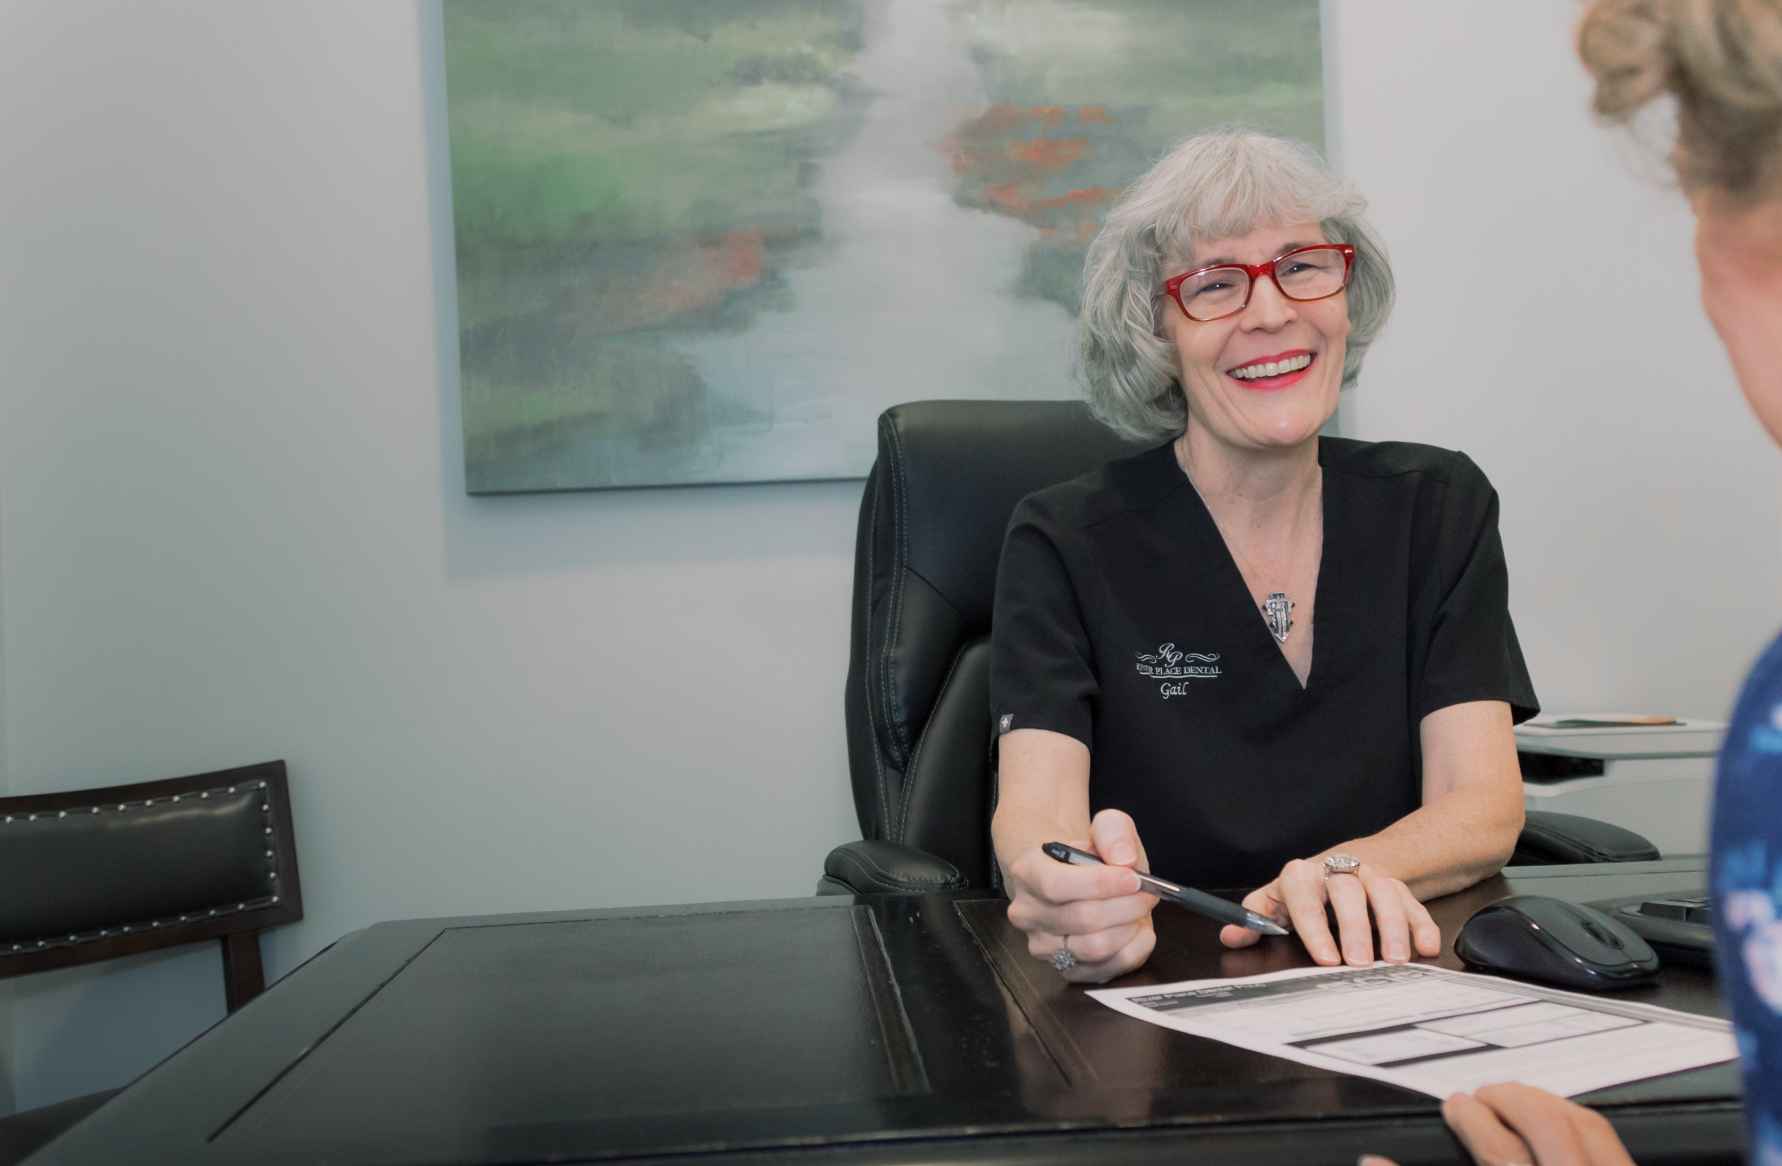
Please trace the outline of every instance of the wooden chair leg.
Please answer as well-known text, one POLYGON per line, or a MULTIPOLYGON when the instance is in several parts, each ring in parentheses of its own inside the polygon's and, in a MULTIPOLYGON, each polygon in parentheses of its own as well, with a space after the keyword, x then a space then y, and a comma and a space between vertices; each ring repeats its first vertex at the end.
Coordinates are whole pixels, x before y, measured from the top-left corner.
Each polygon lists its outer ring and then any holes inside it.
POLYGON ((231 1013, 264 990, 264 975, 257 932, 232 934, 218 939, 222 947, 227 1009, 231 1013))

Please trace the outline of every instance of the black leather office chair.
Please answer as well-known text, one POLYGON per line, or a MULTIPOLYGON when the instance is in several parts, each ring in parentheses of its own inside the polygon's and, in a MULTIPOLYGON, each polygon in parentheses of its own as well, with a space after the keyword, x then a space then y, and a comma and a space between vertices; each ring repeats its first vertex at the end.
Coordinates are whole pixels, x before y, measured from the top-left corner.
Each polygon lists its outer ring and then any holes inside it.
MULTIPOLYGON (((995 578, 1004 530, 1016 502, 1029 493, 1136 450, 1093 420, 1079 402, 951 401, 916 402, 890 408, 878 420, 878 457, 865 485, 856 541, 850 665, 844 694, 850 770, 862 840, 839 845, 828 856, 818 888, 823 893, 907 893, 994 885, 989 835, 993 790, 988 682, 989 635, 995 578)), ((1649 841, 1619 827, 1569 815, 1531 813, 1513 860, 1523 864, 1635 860, 1659 857, 1649 841)))
MULTIPOLYGON (((221 945, 227 1009, 233 1012, 265 989, 258 932, 303 917, 285 764, 272 762, 160 781, 0 799, 0 979, 214 939, 221 945)), ((92 1112, 118 1091, 112 1089, 0 1119, 0 1166, 17 1162, 92 1112)))

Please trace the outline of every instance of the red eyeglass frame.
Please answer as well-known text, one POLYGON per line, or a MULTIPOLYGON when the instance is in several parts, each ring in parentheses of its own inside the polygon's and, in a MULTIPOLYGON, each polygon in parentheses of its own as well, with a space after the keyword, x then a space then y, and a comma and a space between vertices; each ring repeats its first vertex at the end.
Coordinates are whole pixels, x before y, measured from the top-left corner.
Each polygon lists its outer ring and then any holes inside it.
POLYGON ((1213 322, 1240 313, 1247 308, 1258 281, 1266 275, 1284 298, 1297 302, 1314 302, 1344 292, 1352 278, 1355 256, 1354 246, 1342 243, 1326 243, 1295 248, 1260 264, 1224 263, 1210 264, 1170 278, 1163 285, 1164 291, 1188 319, 1197 323, 1213 322), (1193 318, 1180 296, 1180 287, 1185 281, 1208 272, 1222 269, 1243 271, 1249 279, 1249 286, 1243 303, 1231 311, 1207 320, 1193 318), (1338 251, 1344 258, 1343 282, 1337 289, 1323 295, 1306 298, 1294 296, 1283 288, 1275 272, 1276 263, 1309 251, 1338 251))

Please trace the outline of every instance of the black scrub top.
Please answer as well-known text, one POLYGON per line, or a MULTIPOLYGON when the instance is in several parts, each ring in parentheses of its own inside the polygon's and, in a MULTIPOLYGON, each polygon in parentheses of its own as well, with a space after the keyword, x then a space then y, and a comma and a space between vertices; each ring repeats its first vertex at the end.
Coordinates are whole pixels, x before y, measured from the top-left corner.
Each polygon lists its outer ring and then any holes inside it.
POLYGON ((1251 888, 1275 878, 1284 862, 1381 829, 1421 805, 1420 720, 1431 711, 1466 701, 1505 700, 1519 722, 1539 710, 1510 617, 1496 492, 1466 455, 1423 445, 1322 438, 1323 559, 1318 572, 1313 663, 1304 689, 1269 632, 1208 511, 1166 444, 1024 498, 1010 519, 1000 564, 992 632, 991 699, 997 733, 1038 727, 1084 741, 1091 753, 1091 812, 1113 806, 1133 815, 1154 873, 1195 885, 1251 888))

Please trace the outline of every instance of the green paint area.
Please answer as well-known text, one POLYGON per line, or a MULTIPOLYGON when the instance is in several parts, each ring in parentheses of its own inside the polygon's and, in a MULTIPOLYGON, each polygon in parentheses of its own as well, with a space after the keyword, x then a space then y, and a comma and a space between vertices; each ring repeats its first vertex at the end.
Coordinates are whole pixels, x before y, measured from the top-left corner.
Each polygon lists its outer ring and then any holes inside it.
POLYGON ((473 488, 506 488, 480 472, 554 427, 614 429, 642 436, 683 426, 702 412, 688 403, 705 392, 695 373, 658 333, 665 329, 742 327, 749 312, 775 305, 776 268, 819 238, 819 210, 807 192, 813 161, 847 138, 861 105, 842 73, 861 45, 863 14, 861 0, 600 0, 531 0, 521 3, 450 0, 443 6, 467 458, 473 488))
MULTIPOLYGON (((1009 240, 973 269, 984 304, 1075 311, 1083 252, 1117 192, 1185 134, 1231 122, 1322 141, 1318 0, 869 0, 783 0, 444 0, 444 21, 467 479, 473 493, 706 480, 720 449, 798 420, 809 449, 835 437, 817 425, 833 402, 858 389, 845 362, 788 376, 806 334, 821 334, 831 355, 871 328, 897 328, 921 306, 895 277, 912 237, 1009 240), (912 93, 966 94, 921 125, 915 165, 891 149, 869 151, 885 167, 825 170, 846 149, 863 152, 895 99, 912 93), (955 221, 847 231, 832 182, 817 201, 818 177, 837 173, 919 216, 938 203, 955 221), (851 282, 861 251, 893 258, 870 288, 851 282), (875 90, 857 81, 871 16, 873 62, 895 45, 895 69, 864 69, 875 90), (891 34, 916 27, 938 43, 930 56, 891 34), (859 315, 812 310, 855 301, 859 315)), ((978 367, 962 357, 957 383, 982 383, 978 367)), ((928 380, 947 386, 953 370, 941 367, 928 380)))
POLYGON ((599 241, 635 241, 804 220, 797 160, 837 136, 842 83, 837 76, 860 47, 860 5, 826 0, 747 0, 725 4, 646 1, 529 0, 521 4, 452 0, 444 7, 454 203, 460 257, 476 264, 511 247, 599 241))

